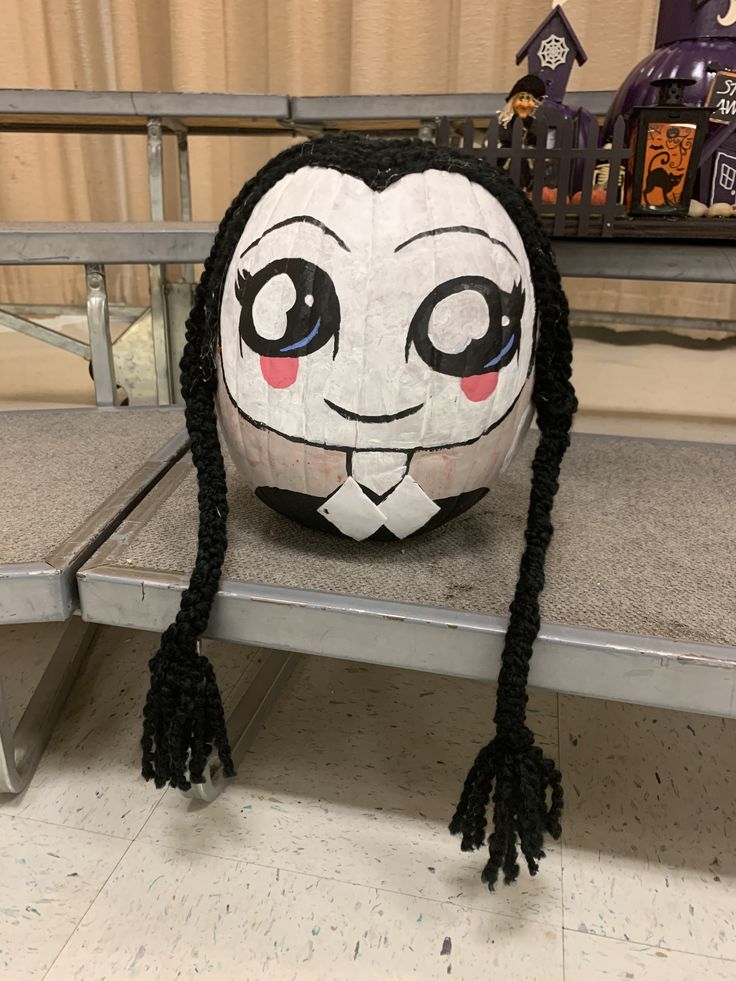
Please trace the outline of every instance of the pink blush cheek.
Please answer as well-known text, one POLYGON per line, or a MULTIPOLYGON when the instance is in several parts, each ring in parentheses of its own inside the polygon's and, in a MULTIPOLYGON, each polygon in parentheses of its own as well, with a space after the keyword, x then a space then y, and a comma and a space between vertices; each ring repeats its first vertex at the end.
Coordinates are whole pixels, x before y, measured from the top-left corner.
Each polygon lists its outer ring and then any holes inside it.
POLYGON ((467 399, 473 402, 480 402, 489 398, 493 393, 497 386, 499 375, 498 371, 466 377, 462 379, 460 386, 467 399))
POLYGON ((261 356, 260 361, 261 370, 264 378, 269 386, 279 389, 288 388, 295 382, 298 371, 298 358, 276 358, 261 356))

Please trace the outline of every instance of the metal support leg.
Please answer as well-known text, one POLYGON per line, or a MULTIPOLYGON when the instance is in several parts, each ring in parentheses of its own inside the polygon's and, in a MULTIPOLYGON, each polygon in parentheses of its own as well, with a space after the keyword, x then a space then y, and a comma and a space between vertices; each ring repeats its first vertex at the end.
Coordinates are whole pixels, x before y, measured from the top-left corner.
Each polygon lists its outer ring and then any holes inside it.
POLYGON ((110 406, 116 404, 116 388, 112 342, 110 327, 104 268, 99 265, 87 265, 86 269, 87 311, 90 351, 97 406, 110 406))
MULTIPOLYGON (((268 713, 302 655, 296 653, 271 650, 266 652, 264 663, 253 680, 246 680, 237 686, 228 700, 225 711, 233 758, 236 768, 242 760, 248 747, 254 738, 268 713)), ((209 803, 217 798, 227 784, 216 757, 208 763, 205 773, 205 783, 193 784, 186 796, 209 803)))
POLYGON ((167 282, 166 287, 166 292, 168 316, 171 325, 170 342, 170 359, 172 366, 172 402, 182 404, 184 400, 181 394, 180 379, 180 365, 186 341, 185 330, 185 325, 192 307, 194 286, 190 283, 184 282, 167 282))
POLYGON ((18 794, 27 788, 50 737, 65 700, 99 628, 84 622, 76 616, 69 621, 14 733, 11 726, 3 691, 0 685, 0 793, 18 794))
MULTIPOLYGON (((169 333, 165 292, 163 267, 150 265, 149 272, 154 358, 155 366, 158 404, 171 404, 172 398, 169 333)), ((164 221, 162 137, 162 126, 160 118, 154 117, 149 119, 147 124, 148 138, 148 158, 151 216, 153 221, 164 221)))
POLYGON ((159 117, 151 117, 147 122, 149 185, 150 205, 152 221, 162 221, 164 217, 162 133, 162 123, 159 117))
MULTIPOLYGON (((187 134, 184 130, 176 133, 177 143, 180 196, 181 220, 189 222, 192 218, 191 185, 187 134)), ((194 266, 186 263, 182 268, 183 280, 190 284, 194 282, 194 266)))
POLYGON ((148 267, 151 302, 151 315, 157 400, 159 405, 167 405, 172 403, 172 387, 168 327, 168 318, 163 271, 163 267, 151 265, 148 267))

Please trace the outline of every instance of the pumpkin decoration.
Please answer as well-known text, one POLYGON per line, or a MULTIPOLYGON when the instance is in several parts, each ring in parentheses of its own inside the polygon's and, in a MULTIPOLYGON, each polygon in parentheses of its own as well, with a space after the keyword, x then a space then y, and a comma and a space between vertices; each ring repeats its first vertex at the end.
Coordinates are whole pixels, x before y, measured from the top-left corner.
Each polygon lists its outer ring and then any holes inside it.
MULTIPOLYGON (((607 197, 607 189, 603 188, 593 187, 590 193, 590 200, 592 205, 597 206, 601 206, 605 205, 607 197)), ((582 204, 582 191, 577 191, 570 199, 571 204, 582 204)))
POLYGON ((533 874, 543 853, 544 833, 558 835, 562 796, 559 772, 535 744, 526 723, 525 682, 538 625, 544 558, 552 531, 550 513, 576 401, 570 381, 571 351, 566 302, 551 250, 529 201, 503 174, 482 159, 417 141, 326 137, 289 148, 265 166, 240 192, 220 225, 188 322, 181 381, 199 486, 199 548, 189 588, 151 663, 151 686, 144 711, 143 776, 184 789, 203 780, 209 754, 215 748, 226 776, 235 772, 213 667, 197 650, 218 586, 226 544, 227 497, 217 421, 245 478, 265 504, 308 526, 358 539, 400 540, 431 530, 479 501, 512 457, 535 408, 540 435, 533 471, 527 539, 499 677, 495 737, 478 756, 467 778, 450 830, 462 835, 462 849, 482 847, 494 780, 494 824, 484 879, 492 889, 502 869, 506 882, 517 876, 517 841, 533 874))
POLYGON ((529 261, 519 232, 494 196, 459 173, 432 170, 411 174, 381 190, 329 167, 308 167, 283 177, 255 206, 238 241, 224 279, 219 325, 220 347, 217 409, 231 455, 259 497, 270 506, 308 525, 352 537, 400 539, 432 528, 465 510, 485 494, 500 469, 508 463, 530 420, 536 313, 529 261))

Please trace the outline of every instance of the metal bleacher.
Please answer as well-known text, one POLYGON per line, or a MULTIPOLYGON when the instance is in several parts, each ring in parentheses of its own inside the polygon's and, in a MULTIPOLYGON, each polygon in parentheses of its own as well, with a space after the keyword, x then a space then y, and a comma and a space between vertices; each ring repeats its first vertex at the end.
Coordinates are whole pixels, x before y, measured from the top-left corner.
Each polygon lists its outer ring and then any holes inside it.
MULTIPOLYGON (((556 529, 532 683, 553 690, 722 715, 736 716, 736 564, 734 560, 736 447, 719 445, 587 436, 574 437, 555 511, 556 529)), ((232 476, 231 548, 206 636, 270 648, 259 676, 237 698, 229 723, 240 752, 300 653, 355 659, 490 681, 496 676, 508 604, 521 548, 530 445, 495 492, 466 516, 403 549, 341 542, 295 526, 258 503, 232 476)), ((172 619, 192 566, 196 538, 196 488, 178 409, 102 409, 0 414, 0 445, 6 465, 0 477, 0 529, 18 529, 0 568, 0 623, 69 618, 77 608, 84 622, 160 630, 172 619), (63 496, 85 504, 62 524, 53 520, 63 496), (40 482, 50 491, 39 500, 23 490, 40 482), (80 491, 80 475, 92 475, 95 494, 80 491), (47 449, 30 456, 25 448, 48 443, 47 449)), ((333 129, 424 136, 437 117, 486 118, 503 104, 500 94, 310 98, 264 95, 0 91, 0 131, 142 133, 148 135, 151 223, 0 223, 0 264, 70 264, 85 268, 91 360, 99 406, 115 406, 117 395, 104 266, 116 263, 145 264, 149 269, 155 398, 162 407, 176 400, 176 365, 191 281, 185 279, 177 299, 166 280, 166 265, 200 263, 208 253, 215 225, 191 220, 187 138, 198 135, 311 135, 333 129), (177 139, 182 221, 163 221, 162 140, 167 133, 177 139)), ((731 240, 558 240, 554 243, 561 272, 567 276, 736 283, 736 251, 731 240)), ((91 638, 76 617, 73 637, 53 659, 14 736, 0 691, 0 791, 20 792, 29 780, 58 707, 91 638)), ((577 100, 597 113, 605 113, 611 93, 579 93, 577 100)), ((0 311, 0 322, 56 343, 14 313, 0 311)), ((221 787, 216 778, 198 791, 209 800, 221 787)))
MULTIPOLYGON (((44 91, 30 90, 0 90, 0 132, 145 134, 147 138, 151 223, 0 223, 0 264, 61 264, 85 267, 91 362, 99 405, 115 404, 114 363, 107 307, 104 267, 110 264, 140 264, 148 267, 151 300, 150 311, 152 346, 151 370, 158 404, 177 400, 177 368, 192 285, 191 266, 207 256, 216 224, 192 222, 188 138, 200 136, 311 136, 330 131, 354 131, 378 135, 418 135, 431 140, 439 118, 487 120, 504 104, 503 93, 308 97, 260 94, 44 91), (164 179, 162 141, 166 136, 176 140, 181 222, 163 221, 164 179), (184 282, 166 281, 166 265, 183 264, 184 282)), ((558 238, 554 243, 563 276, 716 283, 736 281, 736 257, 733 239, 690 240, 661 238, 649 240, 613 239, 593 241, 558 238)), ((0 323, 51 343, 66 344, 54 331, 0 308, 0 323)), ((613 92, 569 92, 570 105, 583 105, 596 115, 605 115, 613 92)))

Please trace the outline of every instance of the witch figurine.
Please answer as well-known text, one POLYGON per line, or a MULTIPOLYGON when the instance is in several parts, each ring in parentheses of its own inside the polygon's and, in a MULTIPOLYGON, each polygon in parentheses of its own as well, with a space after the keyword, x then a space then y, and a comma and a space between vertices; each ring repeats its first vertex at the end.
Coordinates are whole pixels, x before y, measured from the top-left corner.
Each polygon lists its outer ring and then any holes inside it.
MULTIPOLYGON (((517 117, 522 120, 523 128, 522 147, 536 147, 537 135, 535 123, 535 115, 546 94, 546 85, 537 75, 529 74, 517 80, 509 94, 505 106, 498 114, 499 120, 499 147, 511 147, 512 141, 513 126, 517 117)), ((531 190, 533 173, 530 160, 522 159, 519 185, 524 190, 531 190)), ((507 171, 510 167, 510 157, 503 162, 503 169, 507 171)))

